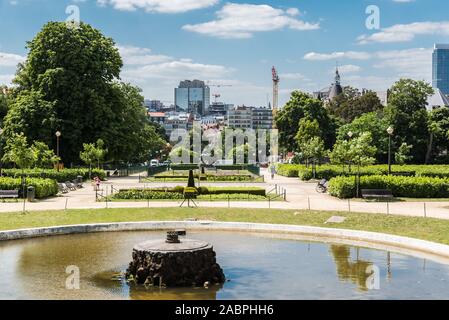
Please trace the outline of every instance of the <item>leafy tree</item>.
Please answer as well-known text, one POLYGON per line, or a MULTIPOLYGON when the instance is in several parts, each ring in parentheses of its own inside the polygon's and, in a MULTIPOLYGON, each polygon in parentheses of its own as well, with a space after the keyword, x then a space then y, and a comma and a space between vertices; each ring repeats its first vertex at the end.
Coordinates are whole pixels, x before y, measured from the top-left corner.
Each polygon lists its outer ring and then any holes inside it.
POLYGON ((337 140, 343 140, 348 138, 348 133, 352 132, 354 137, 358 137, 365 132, 369 132, 372 137, 372 141, 373 145, 377 148, 376 157, 377 161, 382 162, 386 162, 388 153, 388 135, 386 131, 389 126, 389 124, 385 118, 379 113, 371 112, 362 115, 354 120, 350 123, 342 126, 338 129, 337 136, 337 140))
POLYGON ((410 145, 410 146, 405 143, 402 143, 398 150, 395 154, 395 163, 398 164, 402 165, 409 161, 411 158, 409 154, 413 146, 410 145))
POLYGON ((307 160, 307 163, 311 162, 314 163, 318 162, 326 155, 326 151, 324 145, 324 143, 320 137, 315 137, 310 138, 308 141, 305 141, 300 144, 301 151, 303 156, 303 158, 307 160))
POLYGON ((31 148, 35 155, 35 160, 36 158, 35 165, 38 169, 39 168, 51 167, 59 161, 60 161, 60 158, 54 154, 54 151, 50 149, 49 148, 44 142, 36 141, 35 141, 32 146, 31 148))
POLYGON ((356 137, 349 140, 338 140, 330 154, 331 163, 344 165, 349 163, 349 171, 350 169, 351 164, 355 164, 359 166, 363 166, 368 165, 375 163, 374 155, 376 154, 377 148, 373 145, 371 133, 365 132, 356 137))
POLYGON ((6 162, 10 162, 15 164, 15 165, 23 170, 29 168, 33 166, 36 160, 36 156, 32 149, 28 146, 27 138, 22 134, 17 134, 11 138, 8 139, 6 145, 5 149, 5 153, 2 160, 6 162))
POLYGON ((281 148, 285 151, 294 151, 298 149, 298 145, 296 137, 299 129, 301 119, 305 118, 311 121, 317 120, 320 128, 320 136, 323 140, 326 148, 330 148, 335 141, 335 135, 336 123, 329 115, 326 109, 321 101, 312 97, 308 94, 298 91, 293 91, 290 99, 284 107, 278 111, 275 120, 279 133, 280 148, 281 148))
POLYGON ((343 93, 331 101, 330 104, 329 109, 332 114, 342 119, 345 123, 349 123, 366 113, 374 112, 379 111, 383 109, 381 102, 375 92, 371 91, 366 91, 361 94, 358 90, 351 87, 345 87, 343 93))
POLYGON ((79 155, 80 159, 88 165, 89 165, 89 177, 91 177, 92 164, 97 163, 99 166, 99 162, 103 159, 105 154, 106 154, 107 150, 104 149, 104 142, 100 139, 98 139, 96 144, 94 143, 87 143, 83 144, 83 151, 81 151, 79 155))
POLYGON ((307 142, 313 138, 322 136, 321 135, 321 133, 318 121, 316 119, 312 121, 308 119, 304 118, 300 120, 299 124, 299 128, 296 137, 297 144, 299 145, 303 144, 307 142))
POLYGON ((0 86, 0 127, 2 127, 3 120, 7 113, 8 109, 8 99, 6 93, 5 95, 7 87, 3 86, 0 86))
POLYGON ((14 101, 9 110, 5 130, 8 136, 22 131, 29 139, 42 141, 54 149, 56 142, 54 134, 57 130, 62 131, 64 138, 60 147, 61 158, 66 162, 76 162, 84 143, 91 143, 101 138, 108 150, 108 160, 142 161, 147 159, 152 148, 159 148, 163 140, 153 127, 149 126, 140 90, 130 85, 118 82, 123 63, 113 40, 104 36, 99 31, 84 23, 80 24, 79 28, 68 28, 65 22, 51 22, 46 24, 33 40, 28 43, 29 53, 26 61, 20 65, 14 82, 17 86, 14 101))
POLYGON ((429 114, 429 121, 428 125, 429 129, 429 138, 427 151, 426 158, 426 163, 429 163, 433 161, 442 162, 440 161, 447 163, 448 158, 449 136, 449 108, 443 107, 432 110, 429 114))
POLYGON ((424 81, 417 81, 409 79, 401 79, 393 85, 390 91, 389 103, 385 110, 386 119, 395 130, 392 139, 393 144, 399 147, 403 143, 413 146, 410 154, 412 162, 419 163, 424 163, 428 146, 429 133, 428 126, 428 114, 426 109, 428 96, 433 93, 432 87, 424 81))

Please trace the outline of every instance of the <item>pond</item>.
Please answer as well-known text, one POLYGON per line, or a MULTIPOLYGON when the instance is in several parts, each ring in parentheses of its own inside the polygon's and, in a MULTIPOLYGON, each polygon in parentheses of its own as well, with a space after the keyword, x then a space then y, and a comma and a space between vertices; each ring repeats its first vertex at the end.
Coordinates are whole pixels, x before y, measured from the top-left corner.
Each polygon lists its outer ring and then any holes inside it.
POLYGON ((371 249, 334 240, 328 242, 296 236, 222 232, 188 232, 187 237, 212 243, 217 254, 217 261, 223 269, 228 281, 222 285, 205 288, 170 288, 148 287, 127 283, 121 275, 126 269, 131 259, 132 248, 136 244, 147 240, 165 238, 165 232, 137 231, 133 232, 114 232, 70 235, 0 242, 0 299, 219 299, 449 299, 449 268, 447 264, 430 260, 420 254, 407 255, 403 253, 391 252, 386 249, 371 249), (79 270, 80 289, 66 289, 67 278, 73 279, 73 270, 79 270))

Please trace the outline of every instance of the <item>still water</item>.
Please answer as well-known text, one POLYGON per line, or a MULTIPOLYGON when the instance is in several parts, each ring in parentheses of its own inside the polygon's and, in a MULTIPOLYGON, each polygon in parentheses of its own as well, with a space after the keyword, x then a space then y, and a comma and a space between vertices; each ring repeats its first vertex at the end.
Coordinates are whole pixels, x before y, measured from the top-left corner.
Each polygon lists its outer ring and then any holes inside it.
POLYGON ((222 285, 203 288, 169 289, 165 288, 147 288, 126 283, 120 276, 131 260, 132 247, 137 243, 152 239, 166 238, 163 232, 121 232, 85 234, 0 242, 0 299, 233 299, 449 299, 449 266, 432 260, 381 250, 363 248, 335 242, 327 243, 311 241, 303 238, 283 239, 273 235, 221 232, 188 232, 187 237, 212 242, 217 253, 217 259, 229 281, 222 285), (69 276, 66 272, 68 266, 76 266, 80 272, 80 290, 66 290, 66 281, 69 276))

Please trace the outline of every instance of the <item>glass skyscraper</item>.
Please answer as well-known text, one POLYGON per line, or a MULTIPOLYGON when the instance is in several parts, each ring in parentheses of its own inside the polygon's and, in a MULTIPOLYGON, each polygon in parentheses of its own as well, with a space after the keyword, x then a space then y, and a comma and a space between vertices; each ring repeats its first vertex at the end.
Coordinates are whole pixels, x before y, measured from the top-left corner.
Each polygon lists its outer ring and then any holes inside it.
POLYGON ((202 115, 208 114, 210 103, 210 89, 203 81, 197 80, 189 81, 191 80, 184 80, 186 81, 181 81, 179 87, 175 89, 175 101, 176 111, 181 112, 187 112, 202 115))
POLYGON ((435 44, 433 53, 432 66, 432 86, 441 90, 442 94, 449 95, 449 44, 435 44))

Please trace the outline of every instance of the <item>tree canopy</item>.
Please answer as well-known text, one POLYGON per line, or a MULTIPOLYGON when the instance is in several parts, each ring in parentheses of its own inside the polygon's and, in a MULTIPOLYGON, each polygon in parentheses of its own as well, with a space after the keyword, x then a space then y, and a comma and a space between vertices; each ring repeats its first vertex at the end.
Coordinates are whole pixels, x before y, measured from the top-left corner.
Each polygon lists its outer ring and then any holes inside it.
POLYGON ((151 148, 158 147, 162 139, 148 123, 140 90, 130 85, 118 82, 123 62, 113 40, 87 24, 81 23, 79 28, 70 28, 63 22, 51 22, 46 24, 33 40, 27 43, 29 51, 26 61, 20 65, 14 81, 16 87, 13 100, 5 120, 5 135, 10 136, 22 132, 31 140, 41 140, 54 149, 56 144, 55 131, 61 131, 60 156, 65 163, 79 162, 79 152, 85 143, 92 143, 102 138, 108 151, 108 160, 116 160, 137 161, 146 160, 151 148))

